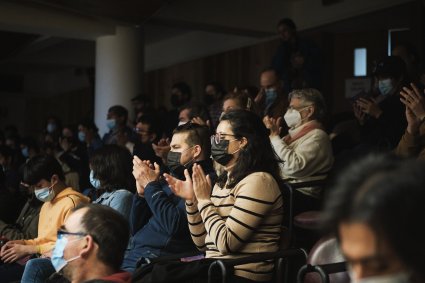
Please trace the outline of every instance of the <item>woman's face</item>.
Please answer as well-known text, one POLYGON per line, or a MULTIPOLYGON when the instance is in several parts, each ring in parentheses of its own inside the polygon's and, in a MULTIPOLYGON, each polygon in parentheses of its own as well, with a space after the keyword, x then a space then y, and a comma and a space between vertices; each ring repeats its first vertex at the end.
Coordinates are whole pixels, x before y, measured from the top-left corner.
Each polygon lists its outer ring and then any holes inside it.
POLYGON ((231 167, 235 164, 237 159, 238 159, 241 144, 240 140, 235 139, 234 133, 231 126, 230 122, 227 120, 225 120, 220 122, 218 126, 217 125, 216 133, 220 135, 220 139, 223 140, 229 140, 229 144, 228 148, 227 153, 232 154, 233 154, 233 157, 226 166, 226 168, 231 167))

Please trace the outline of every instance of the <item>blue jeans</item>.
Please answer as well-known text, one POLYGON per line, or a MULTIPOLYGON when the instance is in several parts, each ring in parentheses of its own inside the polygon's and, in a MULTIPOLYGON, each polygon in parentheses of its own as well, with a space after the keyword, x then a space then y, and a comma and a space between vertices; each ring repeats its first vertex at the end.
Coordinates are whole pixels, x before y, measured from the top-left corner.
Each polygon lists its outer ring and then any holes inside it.
POLYGON ((21 283, 43 283, 47 281, 47 280, 55 271, 50 259, 44 258, 35 258, 37 259, 32 259, 27 262, 25 268, 24 272, 22 276, 21 283))

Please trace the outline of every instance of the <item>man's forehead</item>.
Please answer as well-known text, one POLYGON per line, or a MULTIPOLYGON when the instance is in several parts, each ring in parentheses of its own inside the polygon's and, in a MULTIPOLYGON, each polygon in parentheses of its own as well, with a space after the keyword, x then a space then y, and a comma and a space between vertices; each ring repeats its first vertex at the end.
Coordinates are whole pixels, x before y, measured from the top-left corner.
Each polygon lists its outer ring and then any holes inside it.
POLYGON ((171 145, 176 144, 177 144, 181 145, 186 144, 186 140, 188 136, 189 133, 185 132, 181 133, 178 133, 174 134, 171 141, 171 145))

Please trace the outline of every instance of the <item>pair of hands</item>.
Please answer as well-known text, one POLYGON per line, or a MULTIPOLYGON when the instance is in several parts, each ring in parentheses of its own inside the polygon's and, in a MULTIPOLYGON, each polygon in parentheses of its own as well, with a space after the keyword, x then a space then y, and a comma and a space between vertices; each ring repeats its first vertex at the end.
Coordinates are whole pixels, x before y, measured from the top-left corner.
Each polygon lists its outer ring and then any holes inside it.
POLYGON ((14 240, 16 241, 9 241, 2 246, 0 253, 1 260, 5 263, 12 263, 26 256, 37 252, 34 251, 34 246, 30 246, 26 245, 23 244, 23 241, 19 240, 14 240))
POLYGON ((408 125, 407 130, 410 134, 414 134, 418 132, 421 123, 425 117, 425 101, 418 88, 411 82, 410 87, 412 88, 404 87, 400 93, 401 96, 400 100, 406 107, 406 112, 405 110, 406 118, 408 125))
POLYGON ((377 119, 381 116, 383 112, 379 106, 376 99, 372 98, 359 98, 359 99, 355 101, 353 105, 353 109, 355 116, 361 124, 363 124, 365 120, 366 114, 377 119))
POLYGON ((142 160, 135 155, 133 158, 133 169, 132 173, 136 181, 136 186, 139 196, 144 197, 144 190, 147 185, 151 182, 158 180, 160 175, 160 166, 156 162, 153 164, 148 160, 142 160))
POLYGON ((270 136, 279 136, 282 129, 280 125, 281 125, 282 117, 277 118, 270 117, 267 115, 263 118, 263 122, 266 127, 266 128, 270 130, 270 136))
POLYGON ((192 177, 186 168, 184 172, 185 177, 185 181, 180 180, 168 174, 164 174, 164 176, 174 194, 184 199, 188 202, 194 203, 197 200, 209 200, 211 195, 212 186, 210 176, 205 174, 201 166, 197 164, 194 164, 192 170, 192 177))

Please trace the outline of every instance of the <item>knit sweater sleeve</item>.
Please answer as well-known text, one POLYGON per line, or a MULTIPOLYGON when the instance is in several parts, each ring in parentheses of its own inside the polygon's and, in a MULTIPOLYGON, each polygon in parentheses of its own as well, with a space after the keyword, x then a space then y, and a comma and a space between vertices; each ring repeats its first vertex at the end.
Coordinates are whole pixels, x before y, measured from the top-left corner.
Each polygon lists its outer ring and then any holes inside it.
POLYGON ((263 220, 272 209, 277 200, 281 197, 277 183, 270 175, 260 174, 251 174, 237 184, 234 190, 234 203, 223 203, 216 207, 211 200, 199 200, 197 205, 206 231, 219 251, 222 255, 237 253, 245 244, 249 242, 251 237, 259 228, 263 220), (220 206, 230 206, 232 207, 228 215, 221 215, 217 212, 220 206))
POLYGON ((330 143, 329 139, 326 135, 326 133, 308 133, 309 137, 307 138, 302 138, 296 141, 298 145, 291 147, 288 145, 278 136, 270 137, 271 142, 274 149, 278 156, 283 160, 283 164, 281 165, 281 169, 283 176, 293 178, 300 178, 318 173, 317 171, 318 167, 322 166, 325 162, 332 164, 333 161, 332 152, 324 149, 330 148, 330 143))
POLYGON ((189 230, 193 241, 196 246, 199 250, 204 251, 206 250, 206 245, 205 240, 207 233, 202 218, 198 209, 197 202, 196 200, 195 202, 191 203, 186 202, 186 212, 188 220, 189 230))

